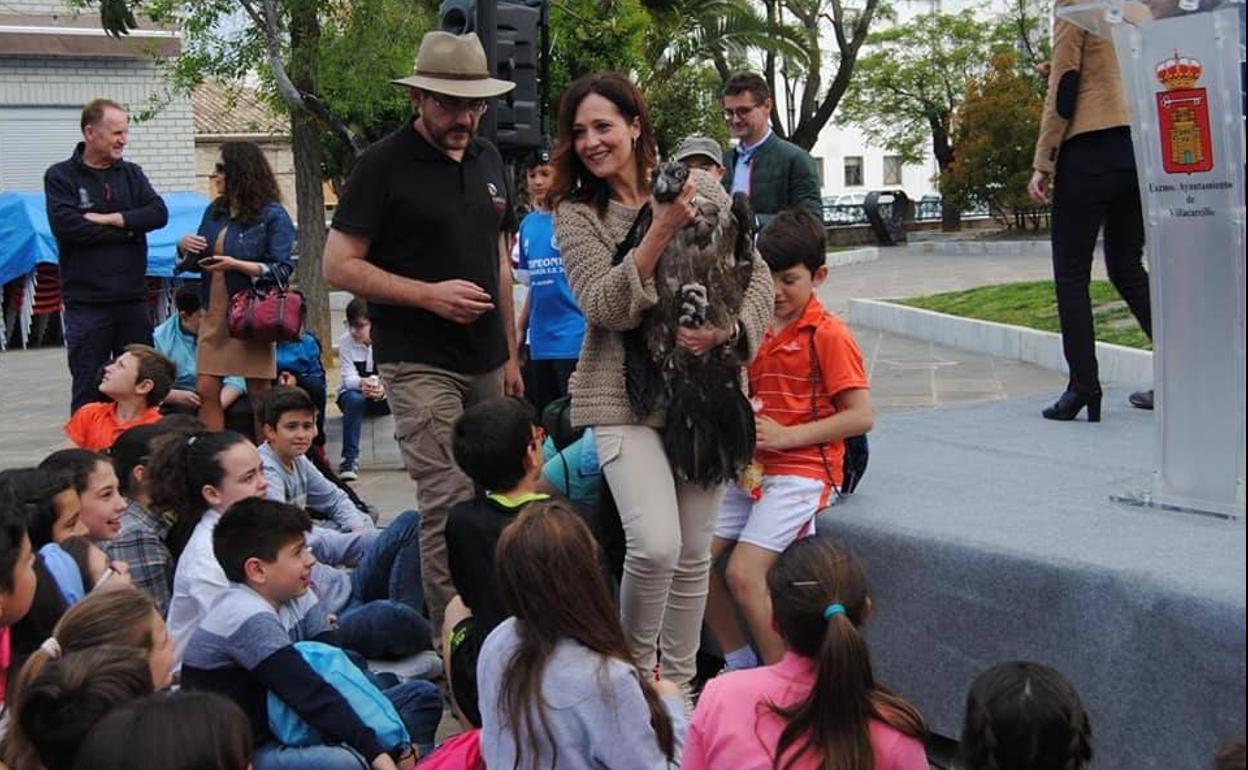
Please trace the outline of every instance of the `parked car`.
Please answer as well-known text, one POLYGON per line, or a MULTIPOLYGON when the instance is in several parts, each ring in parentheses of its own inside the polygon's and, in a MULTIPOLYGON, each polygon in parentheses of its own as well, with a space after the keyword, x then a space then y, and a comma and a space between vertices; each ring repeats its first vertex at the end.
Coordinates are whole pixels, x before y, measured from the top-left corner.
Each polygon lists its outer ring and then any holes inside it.
POLYGON ((825 202, 825 219, 830 218, 832 223, 842 225, 865 223, 867 219, 863 206, 866 196, 866 192, 855 192, 851 193, 844 193, 834 198, 830 208, 825 202))

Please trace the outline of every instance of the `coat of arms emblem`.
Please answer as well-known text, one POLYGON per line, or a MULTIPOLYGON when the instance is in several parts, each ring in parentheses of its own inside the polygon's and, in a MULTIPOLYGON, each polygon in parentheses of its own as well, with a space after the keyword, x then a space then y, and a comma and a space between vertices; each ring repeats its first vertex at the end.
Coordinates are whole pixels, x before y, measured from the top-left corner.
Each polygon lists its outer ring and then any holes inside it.
POLYGON ((1208 172, 1214 167, 1214 160, 1207 92, 1205 88, 1197 88, 1196 84, 1202 73, 1202 66, 1196 58, 1180 56, 1176 50, 1175 55, 1157 64, 1155 71, 1157 79, 1167 90, 1156 93, 1163 168, 1169 174, 1208 172))

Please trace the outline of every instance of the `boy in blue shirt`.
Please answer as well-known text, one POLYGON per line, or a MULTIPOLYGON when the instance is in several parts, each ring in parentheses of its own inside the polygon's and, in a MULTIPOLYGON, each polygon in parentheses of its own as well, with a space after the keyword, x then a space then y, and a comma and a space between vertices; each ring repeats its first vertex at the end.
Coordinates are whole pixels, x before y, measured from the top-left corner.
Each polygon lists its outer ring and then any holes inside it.
MULTIPOLYGON (((251 497, 230 507, 213 532, 213 550, 231 584, 217 599, 189 641, 181 671, 184 688, 211 690, 231 698, 247 715, 256 740, 255 770, 272 770, 290 767, 332 769, 370 767, 374 770, 392 770, 412 763, 412 747, 383 745, 376 732, 363 722, 347 700, 306 662, 292 643, 307 640, 336 643, 333 622, 310 587, 314 560, 304 538, 312 523, 304 512, 291 505, 251 497), (271 691, 325 738, 323 746, 289 747, 276 743, 269 728, 267 697, 271 691)), ((425 681, 414 680, 383 691, 402 717, 414 742, 430 746, 442 711, 439 688, 425 681)))
POLYGON ((550 189, 554 171, 547 152, 543 151, 526 173, 527 191, 536 208, 521 221, 517 242, 517 276, 530 287, 520 313, 519 339, 528 339, 527 392, 539 415, 548 403, 567 394, 569 377, 576 366, 585 329, 585 320, 570 289, 554 234, 552 214, 546 206, 546 196, 550 189))

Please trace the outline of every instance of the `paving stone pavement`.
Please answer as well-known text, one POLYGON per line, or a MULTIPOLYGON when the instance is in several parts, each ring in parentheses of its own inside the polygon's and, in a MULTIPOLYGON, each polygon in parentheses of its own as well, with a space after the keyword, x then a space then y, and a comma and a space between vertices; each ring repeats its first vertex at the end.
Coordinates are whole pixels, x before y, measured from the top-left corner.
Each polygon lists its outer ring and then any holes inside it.
MULTIPOLYGON (((871 377, 873 401, 880 413, 936 407, 1062 390, 1064 376, 1026 364, 967 352, 869 329, 854 329, 871 377)), ((1041 280, 1051 277, 1048 254, 995 256, 936 255, 902 248, 882 250, 879 261, 833 268, 818 294, 828 308, 844 313, 850 298, 904 297, 1020 280, 1041 280)), ((65 443, 61 427, 68 416, 69 381, 63 348, 0 351, 0 468, 31 464, 65 443)), ((415 487, 403 470, 390 419, 367 420, 361 447, 362 474, 355 486, 362 496, 377 506, 386 518, 415 505, 415 487)), ((327 429, 330 457, 335 463, 340 451, 341 422, 331 393, 327 429)))

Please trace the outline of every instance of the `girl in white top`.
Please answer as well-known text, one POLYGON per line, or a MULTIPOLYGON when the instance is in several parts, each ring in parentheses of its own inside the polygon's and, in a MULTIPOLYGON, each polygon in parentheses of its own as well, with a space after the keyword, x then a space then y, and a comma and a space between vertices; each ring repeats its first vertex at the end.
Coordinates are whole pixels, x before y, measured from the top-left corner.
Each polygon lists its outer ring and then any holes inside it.
POLYGON ((514 616, 497 627, 485 641, 477 664, 479 703, 482 718, 481 751, 487 766, 501 770, 587 770, 609 767, 613 770, 664 770, 678 766, 686 724, 679 687, 669 681, 655 681, 639 669, 629 653, 616 608, 610 598, 596 554, 597 546, 585 523, 562 502, 533 503, 504 530, 498 544, 496 570, 502 602, 514 616))

